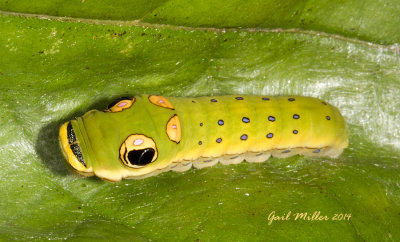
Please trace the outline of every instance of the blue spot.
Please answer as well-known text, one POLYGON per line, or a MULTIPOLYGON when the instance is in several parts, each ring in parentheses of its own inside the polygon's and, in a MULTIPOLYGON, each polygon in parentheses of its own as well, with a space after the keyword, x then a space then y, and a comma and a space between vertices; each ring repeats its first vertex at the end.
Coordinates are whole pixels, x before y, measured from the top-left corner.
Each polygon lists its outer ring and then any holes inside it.
POLYGON ((242 120, 244 123, 249 123, 250 121, 250 119, 246 117, 243 117, 242 120))
POLYGON ((245 134, 244 134, 239 138, 242 140, 247 140, 248 136, 245 134))
POLYGON ((221 137, 220 139, 219 137, 216 141, 217 143, 221 143, 222 141, 221 137))
POLYGON ((183 166, 187 166, 191 164, 191 162, 184 164, 183 165, 183 166))
POLYGON ((267 97, 263 97, 262 100, 266 101, 271 100, 267 97))
POLYGON ((203 126, 203 123, 200 123, 200 126, 203 126))
POLYGON ((295 134, 298 134, 298 130, 293 130, 294 135, 295 134))
POLYGON ((234 156, 229 159, 235 159, 239 157, 240 156, 234 156))
POLYGON ((294 114, 293 117, 295 119, 299 119, 301 117, 297 114, 294 114))
POLYGON ((272 138, 273 137, 273 133, 269 133, 269 135, 268 133, 266 137, 268 138, 272 138))
POLYGON ((202 145, 202 141, 199 141, 198 144, 201 145, 202 145))
POLYGON ((239 100, 243 100, 243 97, 237 97, 234 99, 239 100))
POLYGON ((212 99, 209 101, 213 102, 217 102, 217 100, 216 99, 212 99))
POLYGON ((286 150, 281 153, 289 153, 290 151, 291 150, 286 150))
POLYGON ((314 153, 319 153, 320 151, 320 149, 317 149, 312 152, 314 153))
POLYGON ((330 116, 326 116, 326 119, 329 120, 331 119, 330 116))
POLYGON ((220 126, 224 125, 224 121, 223 120, 219 120, 218 123, 220 126))
POLYGON ((210 159, 208 160, 203 161, 205 162, 210 162, 214 160, 210 159))
POLYGON ((263 155, 263 153, 259 153, 255 155, 258 156, 256 157, 263 155))
POLYGON ((269 121, 274 122, 276 120, 274 116, 269 116, 268 119, 269 121))
POLYGON ((295 99, 293 98, 289 98, 288 101, 295 101, 295 99))

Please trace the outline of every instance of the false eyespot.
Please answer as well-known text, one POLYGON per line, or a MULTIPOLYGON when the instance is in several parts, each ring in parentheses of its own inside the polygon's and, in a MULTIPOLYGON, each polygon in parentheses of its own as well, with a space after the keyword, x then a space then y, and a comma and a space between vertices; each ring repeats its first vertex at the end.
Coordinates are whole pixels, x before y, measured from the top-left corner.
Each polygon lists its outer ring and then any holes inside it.
POLYGON ((154 141, 150 138, 144 135, 138 134, 133 134, 128 137, 123 143, 120 148, 120 158, 123 163, 127 166, 134 168, 140 168, 156 160, 158 155, 156 145, 154 141))
POLYGON ((104 111, 106 112, 120 112, 131 107, 135 101, 135 98, 133 97, 123 97, 116 100, 115 100, 110 104, 109 105, 107 110, 104 111))

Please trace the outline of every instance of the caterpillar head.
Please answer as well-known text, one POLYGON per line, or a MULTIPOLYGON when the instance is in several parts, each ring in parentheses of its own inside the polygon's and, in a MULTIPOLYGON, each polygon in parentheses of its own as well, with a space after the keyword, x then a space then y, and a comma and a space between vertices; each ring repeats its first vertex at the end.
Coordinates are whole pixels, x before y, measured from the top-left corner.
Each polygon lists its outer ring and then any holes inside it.
POLYGON ((95 175, 103 179, 111 181, 118 181, 125 177, 142 178, 156 173, 169 165, 181 139, 181 131, 179 119, 172 105, 165 97, 152 96, 140 96, 136 98, 123 98, 113 103, 104 111, 92 110, 83 115, 62 125, 59 132, 60 145, 69 164, 79 173, 90 176, 95 175))

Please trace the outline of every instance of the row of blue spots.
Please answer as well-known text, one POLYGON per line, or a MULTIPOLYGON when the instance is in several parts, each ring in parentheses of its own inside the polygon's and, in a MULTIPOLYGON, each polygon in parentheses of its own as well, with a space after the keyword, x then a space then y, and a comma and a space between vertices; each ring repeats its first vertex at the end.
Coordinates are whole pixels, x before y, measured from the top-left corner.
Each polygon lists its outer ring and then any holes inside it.
MULTIPOLYGON (((268 101, 271 99, 267 97, 265 97, 260 98, 264 101, 268 101)), ((244 100, 244 98, 239 96, 234 98, 237 100, 244 100)), ((288 98, 288 101, 295 101, 295 98, 288 98)), ((217 99, 213 99, 215 98, 209 100, 212 102, 217 102, 217 99)), ((325 102, 321 102, 325 105, 327 104, 325 102)), ((194 99, 192 102, 195 103, 194 99)))
MULTIPOLYGON (((268 119, 269 121, 274 122, 276 120, 274 116, 269 116, 268 119)), ((295 114, 293 115, 293 119, 299 119, 301 115, 295 114)), ((241 120, 246 123, 250 122, 251 121, 247 118, 245 117, 241 120)), ((266 101, 271 100, 267 97, 262 97, 262 100, 266 101)), ((244 100, 244 98, 242 97, 235 97, 236 100, 244 100)), ((288 101, 295 101, 295 98, 288 98, 288 101)), ((217 100, 216 99, 212 99, 209 101, 213 102, 217 102, 217 100)), ((326 116, 326 119, 329 120, 331 119, 330 116, 326 116)), ((327 105, 327 103, 323 101, 322 100, 322 104, 327 105)), ((220 124, 218 125, 223 125, 223 122, 222 124, 218 123, 220 124)), ((191 101, 194 102, 196 101, 191 101)))
MULTIPOLYGON (((247 123, 251 122, 250 121, 250 119, 246 117, 243 117, 242 120, 242 122, 247 123)), ((224 125, 224 121, 222 120, 218 120, 218 125, 220 126, 224 125)), ((201 124, 200 122, 200 126, 203 126, 202 122, 201 124)))
MULTIPOLYGON (((274 134, 273 133, 269 133, 265 136, 270 139, 271 138, 273 138, 274 134)), ((297 130, 293 130, 293 134, 297 134, 300 132, 297 130)))
MULTIPOLYGON (((269 115, 268 120, 272 122, 276 121, 276 118, 274 116, 270 116, 269 115)), ((300 117, 300 115, 296 114, 294 114, 293 117, 293 119, 299 119, 300 117)))
MULTIPOLYGON (((240 140, 243 140, 244 141, 248 139, 248 135, 247 134, 243 134, 242 136, 241 134, 240 140)), ((221 143, 222 142, 222 138, 217 138, 216 141, 217 143, 221 143)), ((204 142, 200 141, 198 143, 199 145, 203 145, 201 144, 204 142)))
MULTIPOLYGON (((268 120, 272 122, 276 121, 276 118, 274 116, 270 116, 269 115, 268 120)), ((300 115, 296 114, 294 114, 293 117, 293 119, 300 119, 300 115)), ((331 120, 330 116, 326 116, 327 121, 328 120, 331 120)))
MULTIPOLYGON (((249 123, 250 121, 250 119, 246 117, 243 117, 242 120, 244 123, 249 123)), ((218 125, 220 126, 224 125, 224 121, 222 120, 218 120, 218 125)), ((203 123, 200 123, 200 126, 203 126, 203 123)))
MULTIPOLYGON (((301 115, 295 114, 293 116, 294 119, 299 119, 301 115)), ((275 117, 271 116, 268 117, 269 121, 275 121, 275 117)), ((271 99, 267 97, 262 97, 262 100, 267 101, 268 101, 271 99)), ((236 100, 244 100, 244 98, 242 97, 235 97, 236 100)), ((295 101, 295 98, 288 98, 288 101, 292 101, 291 102, 295 101)), ((211 99, 211 102, 217 102, 217 100, 215 99, 211 99)), ((326 116, 326 119, 329 120, 331 119, 330 116, 326 116)), ((327 105, 327 103, 323 101, 322 102, 323 105, 327 105)))
MULTIPOLYGON (((246 134, 242 134, 244 135, 241 135, 240 139, 242 140, 246 140, 248 139, 248 135, 246 134)), ((274 134, 273 133, 269 133, 265 136, 269 139, 274 137, 274 134)), ((222 138, 218 138, 216 141, 217 143, 221 143, 222 142, 222 138)), ((297 134, 300 132, 297 130, 293 130, 293 134, 297 134)), ((202 141, 198 141, 200 142, 197 144, 201 145, 202 143, 202 141)))
MULTIPOLYGON (((270 99, 271 98, 265 97, 260 98, 264 101, 270 101, 270 99)), ((234 98, 237 100, 244 100, 244 98, 239 96, 234 98)), ((292 102, 295 101, 295 98, 288 98, 288 101, 292 102)), ((213 98, 214 99, 210 99, 211 102, 218 102, 218 100, 213 98)), ((322 101, 323 106, 324 105, 326 105, 328 104, 324 101, 322 101)), ((192 100, 192 103, 196 103, 196 101, 194 100, 192 100)))
MULTIPOLYGON (((264 101, 268 101, 271 99, 267 97, 265 97, 260 98, 264 101)), ((244 100, 244 98, 239 96, 240 97, 235 97, 236 100, 244 100)), ((295 101, 295 98, 288 98, 288 101, 295 101)), ((210 99, 211 102, 217 102, 217 100, 215 99, 210 99)), ((321 102, 325 105, 327 104, 325 102, 321 102)), ((195 103, 195 101, 191 101, 194 103, 195 103)))
MULTIPOLYGON (((241 135, 240 139, 244 141, 248 139, 248 135, 246 134, 242 134, 244 135, 241 135)), ((216 141, 217 143, 221 143, 222 142, 222 138, 217 138, 216 141)), ((202 145, 202 141, 199 141, 198 144, 201 145, 202 145)))
MULTIPOLYGON (((267 97, 262 97, 262 100, 264 101, 268 101, 271 99, 267 97)), ((236 100, 244 100, 244 97, 243 97, 237 96, 239 97, 235 97, 236 100)), ((213 98, 209 100, 212 102, 218 102, 218 100, 213 98)), ((196 103, 193 99, 192 102, 192 103, 196 103)))

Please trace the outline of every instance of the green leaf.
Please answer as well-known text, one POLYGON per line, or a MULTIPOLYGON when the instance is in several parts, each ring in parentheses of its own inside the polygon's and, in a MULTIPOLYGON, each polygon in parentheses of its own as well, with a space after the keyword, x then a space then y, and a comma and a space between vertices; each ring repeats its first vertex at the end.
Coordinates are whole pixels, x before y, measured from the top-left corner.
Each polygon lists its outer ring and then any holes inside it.
POLYGON ((0 1, 0 189, 0 239, 9 240, 212 240, 238 241, 260 240, 360 240, 375 241, 400 239, 400 121, 400 46, 400 1, 220 1, 196 1, 190 5, 187 1, 94 1, 24 1, 0 1), (340 109, 349 125, 350 145, 339 159, 293 157, 288 159, 272 159, 260 164, 219 165, 201 170, 193 169, 184 173, 170 172, 142 180, 125 180, 119 183, 108 183, 95 178, 81 178, 69 172, 58 147, 57 135, 60 124, 93 108, 103 108, 114 96, 149 93, 173 96, 196 96, 240 93, 277 95, 294 94, 318 97, 328 101, 340 109), (295 213, 307 213, 312 215, 316 210, 329 221, 295 220, 295 213), (285 217, 290 212, 291 220, 268 222, 271 213, 285 217), (335 214, 351 214, 351 218, 338 221, 331 220, 335 214))

